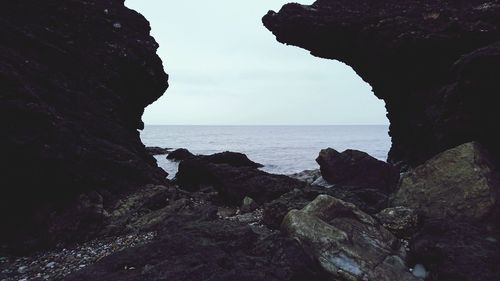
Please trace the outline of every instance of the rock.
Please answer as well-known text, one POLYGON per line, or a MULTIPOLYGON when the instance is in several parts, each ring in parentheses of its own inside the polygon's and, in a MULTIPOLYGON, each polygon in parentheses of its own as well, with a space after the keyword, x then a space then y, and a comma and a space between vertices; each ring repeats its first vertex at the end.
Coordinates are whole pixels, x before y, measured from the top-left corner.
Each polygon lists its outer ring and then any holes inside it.
POLYGON ((498 243, 499 235, 487 230, 484 224, 477 225, 461 222, 441 220, 427 220, 421 230, 416 233, 410 242, 410 262, 417 265, 421 264, 426 270, 428 277, 426 280, 437 281, 454 281, 458 280, 465 281, 492 281, 497 280, 500 275, 500 269, 497 265, 500 260, 500 244, 498 243))
POLYGON ((422 264, 416 264, 412 270, 412 274, 416 277, 422 279, 423 279, 427 278, 428 274, 428 273, 425 268, 422 264))
POLYGON ((153 147, 146 147, 146 150, 149 154, 154 155, 164 155, 168 154, 170 150, 169 148, 153 147))
POLYGON ((263 223, 271 229, 279 229, 280 226, 283 219, 288 212, 293 209, 301 209, 316 198, 319 194, 326 194, 340 199, 358 206, 362 210, 370 214, 375 214, 388 206, 388 196, 376 190, 372 189, 360 189, 356 188, 352 189, 348 188, 325 188, 317 186, 313 186, 300 189, 295 189, 264 205, 263 218, 263 223))
POLYGON ((26 266, 20 266, 17 271, 19 274, 23 274, 27 272, 28 271, 28 267, 26 266))
POLYGON ((248 213, 253 211, 258 208, 258 204, 251 198, 249 197, 245 197, 243 200, 242 207, 241 205, 240 212, 243 213, 248 213))
POLYGON ((392 208, 388 208, 383 210, 377 214, 375 216, 384 227, 395 235, 400 238, 407 238, 414 234, 417 229, 419 225, 419 217, 416 211, 412 209, 404 207, 396 207, 392 208))
POLYGON ((316 161, 320 166, 322 177, 328 182, 332 184, 376 188, 388 193, 393 191, 397 184, 399 177, 399 171, 391 165, 382 161, 378 160, 363 152, 355 150, 347 150, 341 153, 331 148, 321 150, 316 161))
POLYGON ((500 81, 497 77, 500 70, 500 6, 497 1, 474 0, 470 1, 443 1, 433 0, 424 2, 408 0, 386 0, 375 3, 368 0, 353 1, 341 0, 319 0, 310 5, 291 3, 284 6, 278 12, 270 11, 263 19, 263 23, 276 37, 279 42, 308 49, 314 56, 341 61, 352 67, 363 80, 370 84, 376 96, 385 101, 390 127, 392 146, 389 156, 389 162, 405 166, 417 166, 439 153, 471 140, 478 140, 498 156, 500 137, 496 134, 500 120, 498 112, 497 94, 500 90, 500 81))
POLYGON ((169 153, 168 154, 166 158, 170 160, 177 161, 181 161, 186 159, 193 158, 195 155, 190 152, 189 150, 182 148, 178 149, 177 149, 169 153))
POLYGON ((400 253, 398 239, 380 225, 374 219, 351 204, 327 195, 321 195, 301 210, 291 210, 282 222, 282 231, 286 233, 291 237, 299 240, 304 247, 311 250, 314 257, 324 269, 336 280, 392 280, 396 281, 411 280, 417 280, 409 272, 403 261, 404 257, 400 253))
POLYGON ((297 173, 289 175, 288 176, 302 181, 308 184, 312 184, 316 181, 321 177, 321 173, 319 169, 315 169, 317 170, 307 170, 297 173))
POLYGON ((230 165, 234 167, 245 167, 260 168, 264 165, 251 161, 245 154, 234 152, 225 151, 227 152, 218 153, 206 156, 202 156, 203 160, 216 164, 226 164, 230 165))
MULTIPOLYGON (((62 215, 81 194, 98 191, 106 202, 112 202, 123 194, 147 183, 162 184, 166 182, 164 171, 157 166, 154 158, 148 154, 140 140, 138 130, 143 128, 141 117, 145 107, 160 97, 166 91, 168 78, 156 53, 158 45, 150 35, 150 25, 140 14, 125 7, 124 1, 92 0, 58 1, 40 1, 21 0, 3 3, 0 12, 0 32, 2 39, 0 46, 0 125, 3 129, 0 141, 0 187, 0 218, 2 225, 0 244, 17 251, 23 249, 32 250, 57 244, 75 242, 71 233, 61 225, 76 223, 83 218, 75 212, 69 221, 54 220, 53 215, 62 215), (119 21, 123 27, 118 31, 112 25, 119 21), (49 233, 48 229, 60 229, 59 233, 49 233), (112 11, 109 15, 102 14, 104 9, 112 11), (63 242, 61 236, 71 239, 63 242)), ((75 237, 81 237, 80 233, 75 233, 75 237)))
POLYGON ((427 217, 436 218, 443 218, 455 220, 480 220, 491 213, 495 206, 498 182, 495 168, 492 163, 490 155, 477 143, 471 142, 446 151, 436 156, 403 176, 399 188, 392 201, 392 206, 406 206, 417 210, 427 217))
POLYGON ((71 281, 84 280, 191 280, 195 281, 208 280, 263 280, 267 281, 308 280, 329 280, 322 270, 296 240, 272 233, 237 222, 225 220, 216 220, 202 216, 205 210, 195 208, 188 213, 181 212, 176 216, 169 217, 164 221, 157 240, 145 245, 124 250, 102 259, 97 263, 89 266, 65 279, 71 281), (136 270, 123 270, 124 266, 132 267, 136 270))
POLYGON ((218 192, 219 196, 224 203, 229 205, 240 206, 244 198, 248 196, 254 199, 256 203, 260 204, 270 201, 295 188, 302 188, 306 185, 304 183, 286 176, 270 174, 251 167, 236 167, 225 164, 214 164, 206 161, 205 158, 195 158, 182 161, 179 166, 178 172, 176 175, 176 182, 181 188, 191 191, 195 191, 199 190, 201 185, 211 185, 218 192))

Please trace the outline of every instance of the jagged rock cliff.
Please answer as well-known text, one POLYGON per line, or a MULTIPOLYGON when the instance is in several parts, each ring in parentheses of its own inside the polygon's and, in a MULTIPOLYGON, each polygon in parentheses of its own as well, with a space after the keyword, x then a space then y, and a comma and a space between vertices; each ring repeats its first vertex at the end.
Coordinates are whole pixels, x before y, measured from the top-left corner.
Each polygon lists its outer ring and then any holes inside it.
POLYGON ((153 157, 148 154, 140 140, 138 130, 144 128, 141 119, 144 108, 162 95, 167 87, 168 76, 164 73, 161 60, 156 54, 158 45, 149 34, 149 23, 139 14, 125 7, 123 0, 49 0, 45 1, 18 0, 3 2, 0 6, 0 104, 2 136, 0 140, 0 218, 2 222, 1 241, 13 246, 15 239, 31 246, 46 242, 83 239, 99 228, 103 205, 109 204, 120 194, 148 183, 164 183, 166 174, 157 166, 153 157))
POLYGON ((387 108, 393 145, 388 159, 394 163, 402 163, 414 166, 447 149, 472 140, 479 141, 498 154, 500 149, 497 131, 499 122, 497 95, 500 91, 500 12, 500 1, 463 0, 447 1, 430 0, 426 1, 398 0, 375 1, 363 0, 320 0, 309 6, 297 4, 287 4, 278 13, 271 11, 263 18, 264 25, 276 35, 278 41, 307 49, 315 56, 343 61, 350 66, 367 82, 371 85, 376 96, 384 100, 387 108))

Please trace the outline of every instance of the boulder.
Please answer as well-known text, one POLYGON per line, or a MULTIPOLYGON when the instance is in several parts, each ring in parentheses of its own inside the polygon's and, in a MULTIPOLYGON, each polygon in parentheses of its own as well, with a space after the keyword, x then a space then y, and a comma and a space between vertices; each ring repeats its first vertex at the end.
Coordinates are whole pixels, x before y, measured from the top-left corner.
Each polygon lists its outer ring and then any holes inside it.
POLYGON ((403 207, 394 207, 385 209, 375 215, 378 220, 386 229, 390 231, 395 235, 400 238, 408 238, 415 233, 419 225, 419 218, 418 213, 414 210, 409 208, 403 207))
POLYGON ((314 170, 307 170, 289 175, 289 177, 291 177, 302 181, 307 183, 308 184, 312 184, 316 181, 321 177, 321 171, 318 169, 314 170))
POLYGON ((392 206, 406 206, 417 210, 427 217, 455 220, 467 220, 478 221, 491 213, 497 201, 496 196, 498 185, 497 175, 489 153, 482 148, 478 143, 470 142, 446 151, 438 155, 404 175, 401 180, 400 186, 392 201, 392 206))
POLYGON ((320 151, 319 155, 316 160, 320 167, 322 177, 328 182, 332 184, 376 188, 388 193, 393 191, 397 184, 399 177, 399 171, 393 166, 370 156, 367 153, 355 150, 347 150, 341 153, 331 148, 327 148, 320 151))
POLYGON ((270 228, 278 230, 283 219, 288 212, 293 209, 301 209, 316 198, 318 195, 325 194, 335 197, 347 202, 352 203, 365 212, 372 214, 379 212, 388 206, 388 196, 375 189, 360 189, 356 188, 352 189, 348 187, 344 188, 326 188, 318 186, 306 186, 305 188, 299 189, 295 189, 264 205, 263 216, 263 223, 270 228))
POLYGON ((227 152, 218 153, 206 156, 202 156, 203 160, 216 164, 226 164, 230 165, 234 167, 245 167, 258 168, 263 167, 263 165, 250 160, 246 155, 241 153, 233 152, 225 151, 227 152))
POLYGON ((210 185, 217 191, 221 200, 226 204, 240 206, 244 197, 251 197, 256 203, 260 204, 273 200, 295 188, 303 188, 305 183, 288 177, 283 175, 276 175, 267 173, 251 167, 237 167, 226 164, 214 164, 206 161, 205 157, 199 157, 188 159, 181 162, 175 179, 177 184, 183 189, 191 191, 198 191, 202 185, 210 185))
POLYGON ((191 158, 195 157, 195 155, 193 154, 188 150, 184 148, 179 148, 181 149, 177 149, 169 153, 168 154, 166 158, 170 160, 176 161, 180 161, 191 158))
POLYGON ((349 281, 353 280, 414 281, 419 280, 412 276, 404 262, 404 256, 400 251, 399 240, 374 219, 351 204, 327 195, 321 195, 301 210, 293 210, 289 212, 283 221, 281 229, 291 237, 298 239, 305 248, 310 250, 323 269, 332 275, 332 279, 349 281))

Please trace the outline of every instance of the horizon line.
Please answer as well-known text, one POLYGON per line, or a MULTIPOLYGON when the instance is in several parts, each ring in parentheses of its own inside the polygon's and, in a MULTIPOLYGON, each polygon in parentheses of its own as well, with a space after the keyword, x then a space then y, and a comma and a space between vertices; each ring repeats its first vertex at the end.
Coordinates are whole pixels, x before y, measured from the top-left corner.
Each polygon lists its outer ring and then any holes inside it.
POLYGON ((353 124, 145 124, 145 126, 388 126, 391 124, 371 123, 357 123, 353 124))

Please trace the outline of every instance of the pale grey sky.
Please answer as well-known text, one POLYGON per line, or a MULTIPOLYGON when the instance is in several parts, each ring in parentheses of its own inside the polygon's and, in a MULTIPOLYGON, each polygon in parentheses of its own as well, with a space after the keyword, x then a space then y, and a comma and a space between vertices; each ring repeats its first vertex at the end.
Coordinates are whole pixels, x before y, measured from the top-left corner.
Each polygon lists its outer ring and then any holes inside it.
MULTIPOLYGON (((174 1, 164 0, 126 0, 127 6, 141 13, 151 22, 153 35, 160 45, 159 53, 166 71, 170 76, 170 86, 165 95, 146 109, 143 119, 146 124, 241 125, 315 125, 338 124, 388 124, 383 101, 378 100, 371 91, 371 87, 359 78, 351 68, 342 63, 313 57, 306 50, 278 43, 275 38, 261 23, 261 18, 269 9, 278 10, 288 0, 251 0, 174 1)), ((311 1, 297 1, 310 5, 311 1)))

